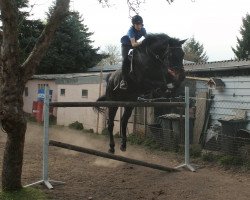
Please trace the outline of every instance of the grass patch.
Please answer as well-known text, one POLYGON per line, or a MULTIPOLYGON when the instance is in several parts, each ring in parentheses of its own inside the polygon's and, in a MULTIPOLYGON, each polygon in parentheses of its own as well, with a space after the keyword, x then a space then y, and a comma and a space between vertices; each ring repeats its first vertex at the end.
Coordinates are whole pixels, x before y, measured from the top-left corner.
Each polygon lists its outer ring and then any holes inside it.
POLYGON ((46 200, 48 199, 44 193, 40 190, 32 188, 24 188, 22 189, 17 191, 11 192, 0 192, 0 200, 46 200))

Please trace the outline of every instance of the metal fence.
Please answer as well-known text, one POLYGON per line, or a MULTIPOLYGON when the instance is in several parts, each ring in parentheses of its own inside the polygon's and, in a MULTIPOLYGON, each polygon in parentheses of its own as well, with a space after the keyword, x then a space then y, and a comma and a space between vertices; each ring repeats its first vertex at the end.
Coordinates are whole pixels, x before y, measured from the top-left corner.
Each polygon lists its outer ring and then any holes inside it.
POLYGON ((204 148, 216 151, 222 152, 223 154, 242 157, 250 160, 250 133, 249 129, 250 121, 249 122, 250 116, 250 102, 245 102, 247 101, 224 99, 226 100, 218 99, 209 99, 211 106, 208 114, 210 115, 209 125, 204 131, 202 144, 204 144, 204 148))
MULTIPOLYGON (((193 145, 199 144, 203 150, 207 150, 211 152, 218 153, 225 155, 236 156, 250 161, 250 102, 245 102, 238 100, 224 100, 213 98, 208 98, 205 96, 198 98, 190 98, 190 122, 189 126, 190 132, 190 144, 193 145)), ((170 108, 165 109, 159 108, 161 109, 156 108, 151 110, 143 108, 138 108, 134 113, 135 123, 134 128, 134 133, 141 137, 149 138, 156 142, 156 144, 166 150, 177 151, 184 146, 184 110, 179 108, 172 109, 170 108)), ((169 101, 183 101, 182 96, 177 99, 169 99, 169 101)))
MULTIPOLYGON (((166 150, 174 151, 178 151, 181 144, 183 147, 185 140, 185 120, 184 109, 180 107, 170 108, 164 108, 136 108, 134 112, 134 122, 135 122, 133 131, 138 137, 143 138, 151 139, 160 147, 166 150)), ((184 97, 173 99, 167 99, 164 101, 175 102, 180 102, 184 101, 184 97)))

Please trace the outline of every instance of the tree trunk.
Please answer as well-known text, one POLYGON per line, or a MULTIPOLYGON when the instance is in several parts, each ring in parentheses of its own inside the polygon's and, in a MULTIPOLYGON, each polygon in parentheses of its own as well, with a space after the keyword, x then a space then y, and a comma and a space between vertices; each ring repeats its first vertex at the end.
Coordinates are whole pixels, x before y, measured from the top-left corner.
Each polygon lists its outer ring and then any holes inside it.
POLYGON ((3 161, 2 178, 2 188, 4 192, 5 190, 12 191, 17 190, 21 188, 22 188, 21 179, 23 160, 23 156, 24 146, 26 127, 26 123, 17 123, 9 121, 10 122, 5 122, 3 125, 5 127, 6 123, 10 124, 13 124, 12 129, 11 131, 7 133, 7 140, 4 155, 3 161))
POLYGON ((23 93, 25 84, 32 76, 36 67, 38 66, 51 42, 54 34, 61 21, 65 18, 68 12, 70 0, 57 0, 52 14, 44 30, 38 40, 30 55, 22 65, 19 61, 20 56, 18 38, 18 26, 16 1, 4 0, 0 0, 0 4, 2 25, 3 32, 1 34, 2 38, 1 45, 0 81, 0 118, 3 128, 7 135, 7 140, 3 159, 2 182, 2 189, 5 191, 10 191, 17 190, 22 188, 21 180, 25 137, 27 123, 25 117, 23 109, 23 93))
POLYGON ((18 78, 22 76, 18 73, 10 70, 12 75, 12 76, 5 77, 5 79, 1 81, 0 100, 3 106, 2 113, 2 119, 1 121, 3 130, 7 133, 7 139, 4 154, 3 160, 2 179, 2 188, 5 192, 7 190, 10 191, 17 190, 22 188, 21 179, 23 160, 23 156, 25 136, 26 128, 27 124, 23 110, 23 93, 24 83, 18 78))

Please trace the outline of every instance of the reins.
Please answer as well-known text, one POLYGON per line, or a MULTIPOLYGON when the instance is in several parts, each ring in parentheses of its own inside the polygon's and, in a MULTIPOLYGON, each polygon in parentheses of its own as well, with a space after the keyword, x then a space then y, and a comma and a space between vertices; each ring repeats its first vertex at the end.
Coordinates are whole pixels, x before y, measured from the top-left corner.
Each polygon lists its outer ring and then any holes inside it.
MULTIPOLYGON (((164 62, 160 56, 152 51, 150 48, 146 47, 146 51, 147 55, 151 56, 149 55, 152 54, 154 58, 160 62, 161 64, 165 63, 164 62)), ((165 74, 164 71, 163 67, 164 66, 160 65, 160 70, 161 68, 162 74, 161 72, 163 79, 164 83, 167 84, 167 82, 166 78, 164 74, 165 74)), ((168 55, 169 49, 169 47, 170 49, 169 44, 166 49, 166 50, 163 55, 163 60, 165 57, 165 55, 168 55)))

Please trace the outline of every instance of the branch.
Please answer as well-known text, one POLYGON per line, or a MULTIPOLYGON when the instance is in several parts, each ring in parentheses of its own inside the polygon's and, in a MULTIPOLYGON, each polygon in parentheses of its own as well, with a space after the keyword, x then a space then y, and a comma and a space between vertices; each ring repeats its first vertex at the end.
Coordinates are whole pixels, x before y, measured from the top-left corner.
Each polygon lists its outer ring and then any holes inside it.
POLYGON ((41 34, 38 40, 31 53, 24 63, 22 64, 21 69, 23 70, 24 76, 25 81, 26 81, 31 78, 35 71, 35 68, 39 65, 49 46, 52 40, 56 30, 59 26, 61 21, 67 16, 69 10, 69 6, 70 0, 57 0, 56 3, 54 10, 45 28, 41 34))
POLYGON ((127 4, 129 9, 129 14, 131 17, 131 11, 137 14, 139 13, 139 9, 141 4, 145 3, 145 0, 127 0, 127 4))
POLYGON ((109 0, 98 0, 99 3, 102 4, 103 7, 110 7, 109 0))
POLYGON ((18 61, 16 59, 12 59, 13 57, 18 58, 19 48, 18 42, 17 15, 17 10, 16 6, 13 1, 5 0, 0 0, 0 6, 2 18, 2 24, 3 24, 2 28, 3 30, 1 34, 2 38, 2 45, 1 56, 2 66, 6 71, 6 64, 8 61, 8 66, 12 67, 17 65, 18 61))
POLYGON ((173 0, 165 0, 170 4, 175 1, 173 0))

